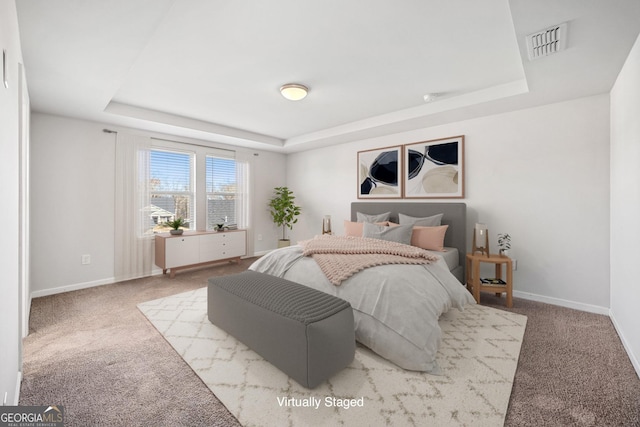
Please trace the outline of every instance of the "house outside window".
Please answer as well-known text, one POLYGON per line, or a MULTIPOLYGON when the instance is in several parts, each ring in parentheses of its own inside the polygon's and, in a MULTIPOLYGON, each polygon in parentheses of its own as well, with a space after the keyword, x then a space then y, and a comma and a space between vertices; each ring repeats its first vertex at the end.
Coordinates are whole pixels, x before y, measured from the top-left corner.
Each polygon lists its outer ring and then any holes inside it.
POLYGON ((211 156, 206 156, 206 189, 207 213, 206 226, 207 230, 213 230, 219 225, 238 225, 238 204, 239 200, 238 196, 239 190, 238 182, 237 165, 235 159, 226 158, 211 156))
POLYGON ((164 232, 170 229, 165 223, 181 217, 185 222, 184 229, 193 228, 195 223, 195 212, 194 205, 195 201, 194 186, 194 153, 152 149, 149 155, 149 187, 150 203, 145 208, 145 217, 149 221, 145 226, 146 234, 164 232))

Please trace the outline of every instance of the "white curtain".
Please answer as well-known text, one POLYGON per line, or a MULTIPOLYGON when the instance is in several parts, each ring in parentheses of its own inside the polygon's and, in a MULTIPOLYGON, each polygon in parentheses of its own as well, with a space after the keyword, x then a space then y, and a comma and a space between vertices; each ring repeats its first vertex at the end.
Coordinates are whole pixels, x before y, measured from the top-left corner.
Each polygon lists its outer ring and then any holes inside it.
POLYGON ((248 196, 249 194, 249 174, 251 158, 247 156, 244 153, 240 152, 235 154, 236 166, 236 181, 237 185, 236 212, 236 217, 238 228, 250 228, 250 223, 249 212, 250 212, 248 196))
POLYGON ((252 192, 250 187, 251 183, 250 175, 253 158, 251 154, 240 151, 235 154, 236 166, 237 191, 236 210, 237 208, 236 216, 238 227, 247 230, 247 254, 254 254, 253 241, 253 231, 251 213, 251 200, 250 195, 252 192))
POLYGON ((116 143, 115 223, 115 269, 114 276, 117 281, 126 280, 150 275, 152 270, 154 237, 145 233, 149 218, 147 210, 149 203, 149 157, 151 138, 118 132, 116 143))

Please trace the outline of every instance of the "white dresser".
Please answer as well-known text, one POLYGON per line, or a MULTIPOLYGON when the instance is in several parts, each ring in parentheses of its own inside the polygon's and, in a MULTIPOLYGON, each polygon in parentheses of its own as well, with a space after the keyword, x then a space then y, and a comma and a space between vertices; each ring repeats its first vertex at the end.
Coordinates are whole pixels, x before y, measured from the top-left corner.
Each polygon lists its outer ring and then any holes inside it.
POLYGON ((162 269, 165 275, 169 269, 171 279, 175 276, 175 272, 179 269, 197 266, 209 263, 223 261, 239 261, 241 257, 246 255, 246 229, 220 232, 186 231, 181 235, 172 235, 168 233, 160 233, 155 236, 155 264, 162 269))

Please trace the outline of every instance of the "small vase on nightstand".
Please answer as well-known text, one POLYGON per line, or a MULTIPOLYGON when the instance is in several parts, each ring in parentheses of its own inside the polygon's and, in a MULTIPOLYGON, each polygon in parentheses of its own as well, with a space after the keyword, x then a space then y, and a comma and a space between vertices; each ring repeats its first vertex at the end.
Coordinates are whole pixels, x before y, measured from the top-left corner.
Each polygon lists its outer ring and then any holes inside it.
POLYGON ((498 239, 499 255, 502 257, 509 257, 509 250, 511 247, 511 239, 510 235, 505 233, 506 234, 498 234, 498 239))

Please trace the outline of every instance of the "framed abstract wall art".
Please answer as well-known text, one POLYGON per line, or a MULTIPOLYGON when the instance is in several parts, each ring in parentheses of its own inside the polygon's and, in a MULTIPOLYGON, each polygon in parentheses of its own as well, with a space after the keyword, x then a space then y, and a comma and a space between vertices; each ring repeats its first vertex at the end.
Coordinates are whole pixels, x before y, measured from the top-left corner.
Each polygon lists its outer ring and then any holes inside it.
POLYGON ((414 143, 402 146, 405 165, 402 174, 405 198, 464 198, 464 136, 456 136, 448 138, 414 143))
POLYGON ((361 151, 357 152, 358 170, 358 199, 389 199, 402 197, 402 181, 401 177, 402 165, 402 146, 391 147, 361 151))

